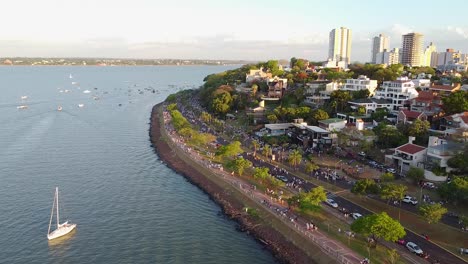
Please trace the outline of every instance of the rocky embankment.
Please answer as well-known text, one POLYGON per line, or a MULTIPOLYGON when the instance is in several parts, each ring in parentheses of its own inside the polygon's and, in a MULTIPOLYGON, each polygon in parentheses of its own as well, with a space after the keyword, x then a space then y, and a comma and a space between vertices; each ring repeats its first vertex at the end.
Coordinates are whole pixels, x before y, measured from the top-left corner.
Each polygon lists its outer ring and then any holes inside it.
POLYGON ((160 159, 167 164, 167 166, 185 177, 188 181, 197 186, 209 195, 212 200, 222 207, 223 212, 227 217, 236 221, 239 225, 239 230, 247 232, 264 245, 266 249, 270 250, 280 263, 317 263, 304 252, 290 242, 280 233, 268 225, 263 224, 259 224, 257 220, 243 212, 243 202, 229 194, 229 192, 215 183, 194 167, 199 165, 186 162, 175 152, 165 139, 165 129, 162 124, 162 116, 160 111, 163 104, 158 104, 153 107, 151 115, 150 132, 150 138, 153 146, 160 159))

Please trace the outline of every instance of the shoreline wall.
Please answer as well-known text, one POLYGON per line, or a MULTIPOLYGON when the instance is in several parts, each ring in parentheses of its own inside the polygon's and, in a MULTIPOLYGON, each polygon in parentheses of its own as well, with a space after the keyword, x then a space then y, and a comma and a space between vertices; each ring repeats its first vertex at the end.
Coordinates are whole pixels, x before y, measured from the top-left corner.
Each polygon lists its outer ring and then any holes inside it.
POLYGON ((226 216, 239 224, 240 231, 245 231, 252 236, 258 241, 263 244, 265 248, 269 250, 280 263, 335 263, 335 261, 330 262, 329 259, 323 258, 323 253, 319 250, 313 254, 316 261, 312 257, 289 241, 280 233, 271 226, 259 224, 251 217, 243 212, 244 204, 232 195, 224 188, 215 183, 196 168, 196 166, 184 161, 183 158, 179 157, 176 149, 173 149, 166 140, 165 129, 162 124, 162 119, 161 110, 163 103, 156 105, 152 109, 149 134, 152 145, 161 160, 169 167, 184 177, 191 183, 195 185, 205 192, 213 201, 219 205, 226 216), (324 261, 316 262, 319 259, 324 261))

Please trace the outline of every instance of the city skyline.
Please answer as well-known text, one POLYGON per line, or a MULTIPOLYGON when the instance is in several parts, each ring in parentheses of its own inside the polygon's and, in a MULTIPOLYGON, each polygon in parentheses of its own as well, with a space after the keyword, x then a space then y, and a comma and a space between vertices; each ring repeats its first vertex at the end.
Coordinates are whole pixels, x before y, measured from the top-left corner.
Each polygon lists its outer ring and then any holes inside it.
MULTIPOLYGON (((442 13, 437 13, 437 23, 427 24, 427 15, 436 8, 429 5, 421 5, 422 1, 407 2, 397 1, 389 5, 365 1, 357 5, 344 1, 335 1, 334 5, 301 1, 294 1, 286 5, 278 1, 257 1, 253 3, 242 0, 231 3, 221 3, 211 0, 193 2, 187 1, 175 1, 171 2, 139 0, 135 1, 80 1, 63 3, 57 0, 45 0, 40 2, 22 0, 8 3, 0 20, 6 27, 0 28, 0 57, 93 57, 128 58, 221 59, 263 60, 270 59, 288 59, 294 56, 323 62, 328 58, 329 32, 335 28, 346 27, 353 31, 351 61, 369 62, 371 58, 372 38, 384 33, 390 40, 390 48, 402 48, 402 35, 413 32, 422 33, 425 37, 424 47, 433 42, 440 51, 451 48, 467 54, 468 23, 460 17, 442 13), (400 2, 405 4, 405 9, 419 9, 409 14, 401 12, 400 2), (330 15, 333 9, 333 19, 327 19, 330 15)), ((465 1, 454 1, 450 3, 463 11, 468 5, 465 1)))

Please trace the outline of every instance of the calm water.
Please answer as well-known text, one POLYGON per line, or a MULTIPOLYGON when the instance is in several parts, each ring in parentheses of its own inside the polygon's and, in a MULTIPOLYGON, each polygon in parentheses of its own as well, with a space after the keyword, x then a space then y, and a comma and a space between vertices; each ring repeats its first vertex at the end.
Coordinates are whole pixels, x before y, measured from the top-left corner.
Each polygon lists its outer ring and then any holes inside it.
POLYGON ((227 69, 228 67, 193 66, 189 67, 0 67, 0 263, 274 263, 273 257, 247 235, 235 231, 235 224, 219 215, 220 209, 206 195, 162 164, 154 153, 148 138, 148 122, 152 106, 174 91, 200 85, 204 76, 227 69), (77 230, 66 239, 48 242, 46 237, 55 186, 60 186, 61 215, 78 224, 77 230), (30 106, 25 110, 16 109, 21 103, 30 106), (22 103, 20 96, 29 96, 22 103), (64 111, 56 111, 59 104, 64 111), (77 104, 85 104, 82 109, 77 104), (84 90, 92 91, 85 95, 84 90))

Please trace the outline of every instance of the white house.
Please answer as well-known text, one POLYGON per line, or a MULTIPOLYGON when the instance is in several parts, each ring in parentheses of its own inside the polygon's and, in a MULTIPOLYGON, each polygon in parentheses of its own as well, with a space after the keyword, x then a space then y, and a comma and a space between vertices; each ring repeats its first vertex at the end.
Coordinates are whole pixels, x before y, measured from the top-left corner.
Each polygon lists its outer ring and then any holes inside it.
POLYGON ((347 120, 345 120, 338 118, 329 118, 331 119, 327 119, 319 121, 319 127, 326 130, 331 131, 339 131, 343 129, 346 126, 347 120))
POLYGON ((428 90, 431 84, 431 80, 429 79, 421 78, 417 78, 412 80, 414 84, 415 88, 421 88, 422 91, 428 90))
POLYGON ((364 75, 360 75, 357 79, 347 79, 341 88, 341 90, 353 91, 368 90, 370 95, 373 95, 377 86, 377 80, 372 80, 368 78, 368 77, 364 75))
POLYGON ((391 111, 397 113, 401 107, 405 106, 405 105, 409 104, 409 100, 414 98, 418 96, 418 92, 415 88, 414 82, 407 77, 400 77, 393 81, 387 81, 383 82, 382 86, 376 91, 375 98, 380 99, 390 100, 392 103, 391 111))
POLYGON ((246 74, 246 83, 250 83, 257 80, 264 80, 268 78, 272 78, 272 75, 273 74, 264 72, 263 68, 258 69, 250 70, 249 73, 246 74))
POLYGON ((391 110, 393 106, 392 101, 383 99, 369 98, 361 98, 363 99, 358 99, 350 101, 348 103, 353 110, 357 110, 360 106, 362 106, 366 108, 366 114, 370 114, 376 111, 377 108, 386 108, 390 111, 391 110))
POLYGON ((424 147, 418 145, 412 144, 414 137, 409 137, 409 142, 395 149, 394 154, 390 155, 386 155, 386 159, 391 161, 394 166, 397 167, 397 171, 404 176, 410 168, 413 167, 424 168, 424 163, 426 155, 427 149, 424 147))

